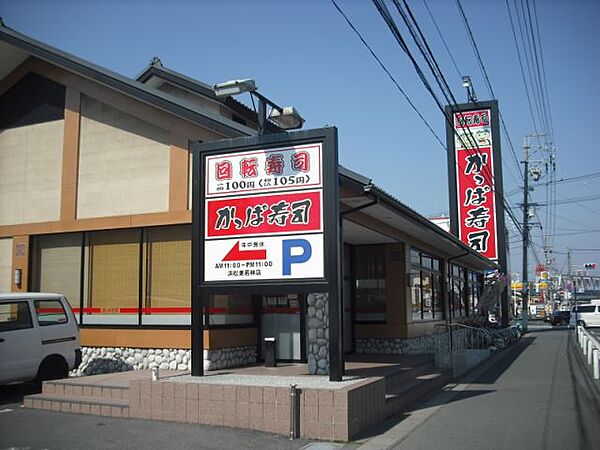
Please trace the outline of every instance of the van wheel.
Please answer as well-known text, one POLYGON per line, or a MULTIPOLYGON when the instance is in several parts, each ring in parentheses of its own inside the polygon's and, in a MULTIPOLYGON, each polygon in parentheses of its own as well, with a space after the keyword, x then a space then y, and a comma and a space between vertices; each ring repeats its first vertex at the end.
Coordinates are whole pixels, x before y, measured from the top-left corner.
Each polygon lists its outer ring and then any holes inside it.
POLYGON ((45 359, 40 366, 36 380, 37 382, 67 378, 68 376, 68 366, 65 360, 61 357, 56 356, 54 357, 50 357, 45 359))
POLYGON ((583 320, 579 320, 578 322, 577 320, 577 325, 582 326, 585 328, 586 326, 585 322, 583 320))

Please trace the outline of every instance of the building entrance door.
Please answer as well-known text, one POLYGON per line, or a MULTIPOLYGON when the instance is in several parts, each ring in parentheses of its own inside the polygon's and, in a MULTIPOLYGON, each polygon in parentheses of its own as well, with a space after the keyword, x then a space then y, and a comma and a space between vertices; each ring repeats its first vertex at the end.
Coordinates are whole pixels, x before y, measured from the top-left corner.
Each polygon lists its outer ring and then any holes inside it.
POLYGON ((304 310, 303 306, 304 298, 296 294, 288 295, 271 295, 263 296, 262 300, 261 317, 261 345, 264 345, 264 338, 274 337, 276 340, 276 360, 281 361, 301 361, 305 360, 305 352, 302 344, 303 340, 304 316, 304 310))

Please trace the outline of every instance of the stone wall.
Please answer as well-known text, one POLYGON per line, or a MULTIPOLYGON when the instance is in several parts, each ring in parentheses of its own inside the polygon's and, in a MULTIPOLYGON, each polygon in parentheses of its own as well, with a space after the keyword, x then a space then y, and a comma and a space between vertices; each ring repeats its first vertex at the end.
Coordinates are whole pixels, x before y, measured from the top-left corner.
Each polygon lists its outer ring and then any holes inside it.
POLYGON ((257 350, 256 346, 244 346, 242 347, 232 347, 217 349, 204 350, 204 366, 205 370, 215 370, 233 367, 237 367, 252 364, 257 362, 257 350))
MULTIPOLYGON (((440 348, 445 352, 448 348, 449 333, 445 332, 444 333, 408 338, 364 338, 355 340, 356 353, 361 354, 409 354, 432 353, 437 353, 440 348)), ((463 330, 455 330, 452 335, 456 339, 462 339, 463 330)))
POLYGON ((307 301, 308 305, 307 314, 307 351, 308 371, 310 375, 319 374, 329 374, 329 305, 328 294, 324 293, 308 294, 307 301))
MULTIPOLYGON (((69 375, 74 377, 132 370, 144 370, 158 367, 162 370, 191 370, 191 351, 183 349, 143 349, 116 347, 82 347, 82 362, 79 367, 72 371, 69 375)), ((247 365, 257 362, 256 346, 245 346, 217 349, 204 350, 204 370, 214 370, 247 365)))

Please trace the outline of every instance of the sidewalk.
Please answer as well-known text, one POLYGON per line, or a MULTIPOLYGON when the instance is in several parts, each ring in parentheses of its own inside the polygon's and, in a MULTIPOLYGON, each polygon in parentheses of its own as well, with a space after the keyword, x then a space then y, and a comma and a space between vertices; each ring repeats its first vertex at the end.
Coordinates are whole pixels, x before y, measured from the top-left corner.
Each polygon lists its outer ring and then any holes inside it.
POLYGON ((359 448, 369 450, 393 448, 410 449, 443 448, 448 449, 494 449, 517 448, 540 449, 585 449, 600 448, 600 402, 584 373, 584 368, 568 343, 574 338, 571 331, 541 327, 530 332, 511 348, 498 353, 456 384, 447 386, 445 391, 414 410, 393 419, 371 433, 372 437, 359 448))

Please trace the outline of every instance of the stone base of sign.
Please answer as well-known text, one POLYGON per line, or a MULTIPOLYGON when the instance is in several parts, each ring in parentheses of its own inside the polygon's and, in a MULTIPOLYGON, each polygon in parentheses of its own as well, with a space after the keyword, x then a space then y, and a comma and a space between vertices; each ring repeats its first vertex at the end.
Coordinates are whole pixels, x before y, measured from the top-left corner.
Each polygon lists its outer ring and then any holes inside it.
POLYGON ((312 375, 317 374, 329 374, 329 303, 328 294, 324 293, 314 293, 308 295, 307 300, 307 351, 308 373, 312 375))

